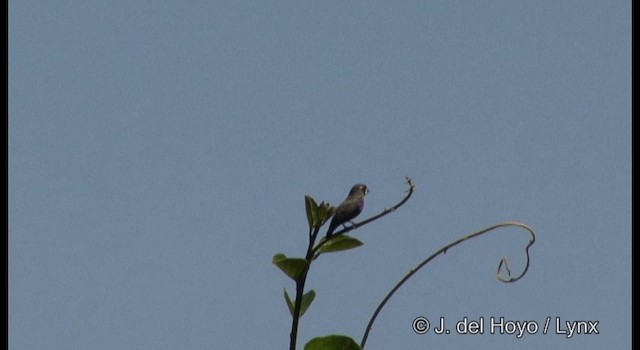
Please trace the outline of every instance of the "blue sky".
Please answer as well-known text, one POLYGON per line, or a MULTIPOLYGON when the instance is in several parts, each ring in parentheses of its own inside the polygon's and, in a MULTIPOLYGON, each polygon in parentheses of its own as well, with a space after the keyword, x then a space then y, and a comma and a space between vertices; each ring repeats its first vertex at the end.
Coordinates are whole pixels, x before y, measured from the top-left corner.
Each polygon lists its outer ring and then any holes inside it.
POLYGON ((410 175, 418 186, 413 198, 397 212, 352 233, 366 244, 352 251, 325 255, 313 265, 306 285, 317 292, 316 300, 301 321, 299 349, 310 338, 339 332, 359 340, 376 305, 399 278, 422 259, 456 238, 501 221, 516 220, 529 224, 538 234, 528 274, 516 284, 500 284, 493 275, 500 258, 507 255, 515 272, 521 270, 527 236, 518 230, 502 230, 461 245, 429 264, 398 292, 378 317, 366 349, 474 348, 479 349, 580 349, 631 348, 631 14, 629 1, 353 2, 117 1, 13 1, 9 3, 9 349, 287 349, 291 320, 281 295, 284 286, 293 294, 293 283, 270 262, 275 253, 304 256, 307 231, 303 195, 338 204, 355 182, 370 187, 362 219, 398 202, 405 188, 404 177, 410 175), (497 317, 518 321, 598 321, 598 335, 531 334, 519 339, 512 335, 416 335, 410 326, 417 316, 448 321, 497 317))

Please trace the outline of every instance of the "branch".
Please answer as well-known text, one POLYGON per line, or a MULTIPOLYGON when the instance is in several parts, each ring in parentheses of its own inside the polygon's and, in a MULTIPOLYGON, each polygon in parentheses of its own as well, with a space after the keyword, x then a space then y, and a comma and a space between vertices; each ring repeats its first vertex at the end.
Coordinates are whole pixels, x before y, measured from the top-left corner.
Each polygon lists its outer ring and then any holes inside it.
MULTIPOLYGON (((354 223, 350 226, 343 229, 334 234, 333 237, 336 237, 356 229, 357 228, 363 226, 372 222, 390 213, 395 211, 399 208, 406 202, 407 202, 412 195, 415 189, 415 185, 410 177, 405 177, 406 182, 409 187, 401 201, 392 207, 384 210, 378 214, 360 222, 354 223)), ((324 238, 315 248, 314 246, 312 253, 314 254, 313 259, 315 260, 320 254, 316 253, 319 248, 327 242, 324 238)))
MULTIPOLYGON (((306 270, 296 281, 296 297, 294 307, 292 325, 290 336, 290 350, 295 350, 296 346, 300 315, 304 293, 304 289, 308 272, 312 262, 320 254, 316 251, 327 241, 323 238, 315 248, 314 246, 320 227, 319 226, 309 231, 309 241, 307 251, 305 257, 309 264, 306 270)), ((409 188, 401 201, 390 209, 386 209, 382 212, 375 216, 337 232, 334 236, 340 235, 378 219, 396 210, 406 202, 411 196, 415 187, 410 177, 406 177, 407 184, 409 185, 409 188)))
POLYGON ((389 292, 378 306, 371 318, 367 326, 360 345, 363 350, 365 344, 374 322, 381 310, 387 302, 399 288, 419 270, 437 256, 446 253, 447 250, 465 241, 502 227, 515 226, 528 231, 531 236, 530 240, 525 248, 526 260, 526 264, 522 273, 514 278, 511 277, 511 272, 506 258, 502 258, 498 266, 497 275, 498 280, 505 283, 511 283, 516 281, 523 277, 527 272, 530 264, 529 248, 534 244, 536 238, 533 230, 528 226, 522 223, 516 222, 503 222, 465 236, 445 246, 424 260, 415 267, 396 284, 390 292, 389 292), (510 279, 504 279, 500 274, 503 265, 510 279))
MULTIPOLYGON (((310 265, 309 265, 306 270, 296 281, 296 297, 294 307, 294 311, 292 317, 292 326, 290 336, 290 350, 295 350, 297 341, 297 336, 301 310, 302 300, 304 293, 304 288, 308 271, 309 271, 310 265)), ((320 228, 318 227, 314 229, 309 231, 309 242, 307 251, 305 259, 310 262, 313 255, 313 245, 320 228)))

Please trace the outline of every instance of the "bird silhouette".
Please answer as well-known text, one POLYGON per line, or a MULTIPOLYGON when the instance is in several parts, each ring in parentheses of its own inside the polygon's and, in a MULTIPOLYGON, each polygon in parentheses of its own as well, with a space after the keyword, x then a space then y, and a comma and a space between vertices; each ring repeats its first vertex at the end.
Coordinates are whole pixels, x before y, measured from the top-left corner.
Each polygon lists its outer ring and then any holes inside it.
POLYGON ((364 198, 369 190, 365 184, 356 184, 351 189, 345 200, 337 207, 326 234, 326 239, 331 238, 336 228, 352 220, 362 212, 364 205, 364 198))

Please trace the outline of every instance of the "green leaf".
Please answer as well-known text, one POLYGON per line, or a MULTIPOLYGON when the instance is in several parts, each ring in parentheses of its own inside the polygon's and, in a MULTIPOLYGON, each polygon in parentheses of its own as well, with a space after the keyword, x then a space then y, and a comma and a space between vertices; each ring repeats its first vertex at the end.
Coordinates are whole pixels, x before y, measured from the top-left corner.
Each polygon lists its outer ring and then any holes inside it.
POLYGON ((361 350, 360 346, 351 338, 343 335, 329 335, 331 336, 313 338, 305 345, 304 350, 361 350))
POLYGON ((304 294, 302 298, 300 317, 304 314, 315 298, 316 294, 314 290, 310 290, 310 291, 304 294))
MULTIPOLYGON (((301 308, 300 313, 301 318, 315 298, 316 294, 314 290, 310 290, 310 291, 304 294, 302 298, 301 308)), ((292 301, 287 292, 284 288, 284 297, 290 312, 293 318, 295 309, 295 305, 292 301)))
POLYGON ((305 206, 308 223, 310 228, 312 229, 316 227, 316 221, 317 223, 316 215, 317 217, 318 206, 314 199, 310 196, 309 195, 305 195, 305 206))
POLYGON ((288 258, 283 254, 276 254, 273 258, 272 263, 282 270, 284 273, 295 281, 307 270, 309 264, 307 260, 300 258, 288 258))
POLYGON ((294 310, 294 304, 291 300, 286 290, 286 288, 282 288, 284 289, 284 297, 291 315, 293 318, 294 310))
POLYGON ((321 202, 319 206, 319 221, 318 226, 322 226, 323 225, 334 215, 336 208, 330 205, 329 203, 321 202))
POLYGON ((305 195, 305 208, 308 222, 309 226, 312 230, 320 227, 326 223, 333 215, 335 211, 335 207, 331 206, 329 203, 325 203, 324 201, 319 204, 309 195, 305 195))
POLYGON ((320 247, 318 251, 322 253, 342 251, 352 249, 364 245, 361 241, 345 234, 337 236, 332 238, 320 247))

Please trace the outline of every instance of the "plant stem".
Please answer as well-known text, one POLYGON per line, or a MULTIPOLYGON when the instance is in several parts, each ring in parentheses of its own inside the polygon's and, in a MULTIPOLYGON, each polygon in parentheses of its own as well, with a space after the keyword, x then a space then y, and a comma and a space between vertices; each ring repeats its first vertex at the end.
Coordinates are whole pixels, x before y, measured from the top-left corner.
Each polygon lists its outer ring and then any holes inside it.
POLYGON ((301 306, 304 293, 304 289, 306 281, 307 274, 310 268, 310 265, 312 261, 314 251, 313 246, 320 228, 318 226, 310 235, 309 243, 305 258, 308 263, 306 271, 300 276, 296 282, 296 293, 293 316, 291 333, 290 334, 290 350, 295 350, 296 346, 297 338, 297 334, 300 316, 301 306))

